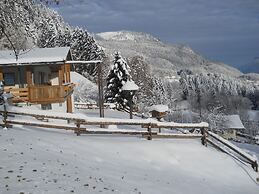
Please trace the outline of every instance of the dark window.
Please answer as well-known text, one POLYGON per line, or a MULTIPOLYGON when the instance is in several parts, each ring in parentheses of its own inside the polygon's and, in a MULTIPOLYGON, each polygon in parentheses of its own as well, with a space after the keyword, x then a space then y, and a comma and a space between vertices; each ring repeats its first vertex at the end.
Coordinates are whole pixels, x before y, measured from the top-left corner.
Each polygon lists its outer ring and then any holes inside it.
POLYGON ((4 82, 5 86, 14 86, 15 84, 15 73, 4 73, 4 82))
POLYGON ((51 110, 52 109, 52 105, 50 104, 41 104, 41 109, 44 110, 51 110))

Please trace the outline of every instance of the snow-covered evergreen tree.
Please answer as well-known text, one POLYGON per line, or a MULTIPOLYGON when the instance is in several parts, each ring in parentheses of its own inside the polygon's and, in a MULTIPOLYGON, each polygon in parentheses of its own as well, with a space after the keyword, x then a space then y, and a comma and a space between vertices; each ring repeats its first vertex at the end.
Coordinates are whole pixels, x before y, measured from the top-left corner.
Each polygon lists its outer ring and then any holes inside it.
POLYGON ((155 104, 168 104, 167 99, 168 96, 164 86, 164 82, 161 78, 157 77, 152 77, 152 95, 151 100, 152 98, 152 102, 153 106, 155 104))
POLYGON ((115 103, 120 107, 118 108, 123 108, 127 107, 128 103, 128 97, 122 90, 122 86, 129 80, 131 80, 130 69, 126 62, 118 52, 116 52, 114 56, 114 63, 111 68, 108 74, 107 79, 107 85, 105 97, 106 102, 115 103))
POLYGON ((139 86, 139 89, 136 95, 136 99, 138 106, 139 110, 144 111, 145 111, 145 109, 154 104, 151 98, 153 95, 153 84, 151 76, 151 71, 148 64, 145 62, 144 61, 143 57, 139 56, 134 56, 136 57, 128 58, 128 65, 130 66, 132 79, 133 79, 137 86, 139 86))

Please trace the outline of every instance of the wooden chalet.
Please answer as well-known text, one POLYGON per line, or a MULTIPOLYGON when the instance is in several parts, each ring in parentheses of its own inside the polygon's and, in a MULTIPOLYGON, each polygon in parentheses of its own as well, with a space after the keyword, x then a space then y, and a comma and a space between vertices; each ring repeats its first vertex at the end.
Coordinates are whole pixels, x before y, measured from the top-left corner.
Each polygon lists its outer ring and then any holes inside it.
POLYGON ((226 139, 237 139, 237 132, 242 132, 246 129, 245 128, 239 116, 240 115, 227 115, 225 118, 226 120, 224 124, 225 128, 224 126, 225 130, 223 132, 223 137, 226 139))
POLYGON ((153 118, 157 118, 159 121, 164 117, 166 116, 168 111, 169 111, 169 109, 167 105, 154 105, 149 108, 150 109, 149 111, 152 115, 153 118))
POLYGON ((72 59, 71 58, 70 47, 57 47, 55 48, 34 48, 30 50, 21 51, 17 60, 12 50, 6 50, 0 51, 0 80, 4 80, 4 88, 5 92, 10 92, 13 96, 12 103, 22 104, 37 105, 44 109, 66 110, 66 112, 73 112, 72 96, 74 85, 71 81, 70 75, 71 65, 66 62, 72 59))

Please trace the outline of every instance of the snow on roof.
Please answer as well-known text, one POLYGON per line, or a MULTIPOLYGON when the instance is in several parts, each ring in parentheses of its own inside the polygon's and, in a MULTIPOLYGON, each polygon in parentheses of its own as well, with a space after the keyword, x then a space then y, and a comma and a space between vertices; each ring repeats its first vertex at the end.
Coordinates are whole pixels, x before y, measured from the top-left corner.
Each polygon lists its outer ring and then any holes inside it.
POLYGON ((245 128, 241 120, 240 119, 239 115, 227 115, 226 118, 225 125, 227 128, 236 129, 243 129, 245 128))
POLYGON ((169 109, 167 105, 163 105, 161 104, 159 105, 155 105, 151 106, 149 110, 152 111, 162 112, 166 112, 170 110, 169 109))
POLYGON ((0 53, 0 65, 20 64, 30 64, 30 65, 34 63, 49 63, 64 62, 67 58, 70 48, 68 47, 57 47, 53 48, 35 48, 28 50, 23 51, 19 54, 17 62, 13 50, 1 50, 0 53))
POLYGON ((122 90, 133 91, 140 89, 139 88, 135 83, 134 81, 128 81, 123 85, 122 90))

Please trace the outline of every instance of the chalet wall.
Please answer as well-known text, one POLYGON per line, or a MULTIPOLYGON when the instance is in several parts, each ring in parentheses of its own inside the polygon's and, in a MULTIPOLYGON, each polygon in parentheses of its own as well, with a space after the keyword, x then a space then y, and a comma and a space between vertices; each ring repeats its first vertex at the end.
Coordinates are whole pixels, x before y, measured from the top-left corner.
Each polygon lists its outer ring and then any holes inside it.
MULTIPOLYGON (((62 103, 52 103, 51 106, 52 108, 50 109, 56 112, 61 112, 65 113, 67 110, 66 102, 62 103)), ((41 104, 34 104, 36 105, 31 105, 31 107, 35 107, 33 108, 37 109, 41 110, 42 108, 41 109, 41 104)))
POLYGON ((51 71, 49 67, 47 66, 34 66, 33 69, 33 77, 34 83, 35 85, 48 83, 50 81, 51 75, 51 71))
POLYGON ((59 85, 58 74, 58 72, 52 72, 51 75, 50 79, 51 85, 59 85))

